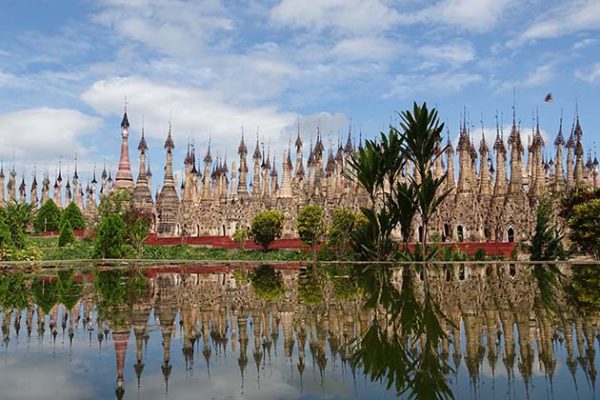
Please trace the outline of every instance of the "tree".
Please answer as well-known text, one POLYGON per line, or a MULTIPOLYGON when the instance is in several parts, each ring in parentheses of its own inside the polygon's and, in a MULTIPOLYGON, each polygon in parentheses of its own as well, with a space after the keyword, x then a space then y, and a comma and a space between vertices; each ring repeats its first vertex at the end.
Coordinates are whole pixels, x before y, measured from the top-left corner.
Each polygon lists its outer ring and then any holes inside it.
POLYGON ((432 168, 434 161, 445 152, 436 150, 441 142, 444 123, 440 123, 436 109, 428 110, 426 103, 419 106, 415 101, 412 112, 408 110, 401 113, 401 126, 405 143, 404 156, 415 166, 415 174, 410 177, 410 184, 415 187, 415 204, 421 218, 422 229, 421 244, 422 259, 426 258, 427 245, 428 225, 438 206, 442 203, 448 192, 443 193, 439 192, 446 176, 433 177, 432 168), (416 178, 420 178, 420 183, 416 178))
POLYGON ((10 231, 12 240, 15 247, 20 250, 24 248, 26 244, 25 230, 31 225, 34 219, 36 210, 30 205, 32 204, 18 202, 14 200, 10 200, 6 205, 3 211, 5 221, 10 231))
POLYGON ((53 200, 49 198, 44 204, 38 211, 35 218, 34 223, 34 228, 37 233, 42 232, 54 231, 58 231, 60 227, 61 217, 61 211, 53 200))
POLYGON ((135 252, 138 257, 143 253, 144 246, 148 237, 149 233, 149 228, 148 224, 146 220, 142 218, 139 218, 132 224, 127 225, 126 234, 126 242, 131 245, 135 252))
POLYGON ((327 246, 333 249, 338 257, 345 255, 351 250, 352 238, 352 233, 356 230, 357 226, 360 222, 360 214, 344 208, 339 208, 333 211, 331 224, 327 232, 327 246))
POLYGON ((272 242, 276 239, 280 238, 283 230, 284 217, 283 213, 277 210, 269 210, 258 213, 253 219, 251 225, 251 236, 256 244, 261 245, 264 251, 267 251, 270 244, 272 242))
POLYGON ((0 260, 4 260, 7 258, 8 252, 14 245, 12 240, 12 236, 10 230, 7 225, 3 216, 0 214, 0 260))
POLYGON ((563 236, 558 226, 552 223, 552 210, 553 202, 550 197, 545 197, 541 199, 536 211, 536 225, 534 235, 531 240, 530 251, 530 260, 535 261, 551 261, 560 258, 563 252, 562 243, 561 243, 563 236))
POLYGON ((585 202, 574 207, 572 217, 568 220, 568 224, 571 230, 570 234, 570 238, 574 245, 579 251, 590 254, 596 259, 600 259, 600 199, 593 199, 585 202))
POLYGON ((64 210, 62 214, 61 224, 68 221, 71 226, 73 230, 81 230, 85 229, 86 223, 85 219, 81 211, 77 205, 72 201, 64 210))
POLYGON ((232 237, 233 241, 237 244, 238 249, 243 251, 245 248, 245 244, 248 237, 248 229, 243 227, 241 228, 237 228, 234 233, 232 237))
POLYGON ((310 245, 312 250, 313 260, 316 264, 317 254, 317 248, 325 232, 324 216, 322 208, 317 205, 305 205, 300 211, 297 217, 297 226, 299 238, 304 242, 310 245))
POLYGON ((66 246, 75 242, 75 238, 74 234, 73 229, 68 219, 64 221, 61 226, 60 233, 58 240, 58 247, 62 247, 66 246))
POLYGON ((126 227, 122 217, 118 214, 113 214, 102 218, 96 229, 96 238, 94 244, 94 256, 97 258, 123 258, 126 254, 125 237, 126 231, 126 227))

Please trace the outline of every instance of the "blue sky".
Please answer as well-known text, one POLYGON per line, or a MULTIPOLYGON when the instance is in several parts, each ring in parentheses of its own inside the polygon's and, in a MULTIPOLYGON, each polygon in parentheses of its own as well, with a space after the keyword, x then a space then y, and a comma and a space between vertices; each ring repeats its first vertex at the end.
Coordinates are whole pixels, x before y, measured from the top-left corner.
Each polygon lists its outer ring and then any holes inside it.
POLYGON ((562 1, 523 0, 336 0, 222 1, 100 0, 94 1, 4 0, 0 20, 0 158, 10 165, 14 157, 18 172, 29 180, 34 166, 53 175, 61 155, 66 169, 78 153, 80 169, 86 174, 105 160, 110 168, 116 169, 120 139, 119 125, 127 95, 131 130, 130 157, 136 174, 137 147, 142 121, 149 141, 151 163, 155 173, 162 171, 164 156, 162 146, 171 118, 177 151, 176 166, 180 169, 188 140, 193 140, 202 154, 210 136, 214 153, 234 159, 242 125, 253 150, 257 128, 262 140, 280 153, 295 134, 298 116, 306 145, 319 124, 327 143, 336 143, 339 135, 345 136, 351 123, 354 135, 372 136, 396 118, 394 112, 408 108, 415 99, 438 107, 454 138, 464 106, 478 139, 482 117, 487 135, 494 135, 495 110, 504 115, 504 124, 510 123, 514 87, 517 116, 527 134, 534 112, 539 108, 540 124, 547 138, 555 139, 562 108, 567 131, 572 121, 577 99, 586 150, 599 141, 600 113, 600 0, 562 1), (551 91, 555 100, 549 104, 542 100, 551 91))

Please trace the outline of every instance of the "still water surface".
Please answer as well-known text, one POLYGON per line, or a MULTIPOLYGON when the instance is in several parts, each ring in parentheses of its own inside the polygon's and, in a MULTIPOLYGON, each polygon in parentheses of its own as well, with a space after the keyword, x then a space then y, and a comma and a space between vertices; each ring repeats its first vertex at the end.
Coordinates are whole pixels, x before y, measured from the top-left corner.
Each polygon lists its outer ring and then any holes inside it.
POLYGON ((377 266, 319 267, 319 274, 305 273, 293 268, 261 267, 257 269, 194 266, 183 269, 156 268, 27 274, 10 272, 0 276, 0 314, 3 342, 0 364, 0 399, 197 399, 370 399, 377 398, 538 399, 595 398, 598 361, 596 355, 600 299, 600 266, 497 264, 476 265, 383 267, 377 266))

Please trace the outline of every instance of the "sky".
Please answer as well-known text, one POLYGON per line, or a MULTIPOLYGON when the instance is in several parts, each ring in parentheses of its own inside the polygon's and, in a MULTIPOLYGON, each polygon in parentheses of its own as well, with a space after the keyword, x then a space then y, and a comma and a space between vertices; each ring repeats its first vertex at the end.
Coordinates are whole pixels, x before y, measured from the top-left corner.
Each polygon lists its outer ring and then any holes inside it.
POLYGON ((280 170, 283 150, 295 139, 298 120, 305 150, 319 127, 327 147, 345 139, 351 127, 353 139, 372 137, 398 121, 398 113, 423 100, 436 108, 455 140, 464 109, 477 142, 483 126, 487 138, 494 137, 497 112, 503 126, 511 123, 513 102, 524 133, 529 133, 537 111, 550 156, 562 113, 565 131, 569 131, 578 106, 586 152, 600 144, 600 0, 271 0, 187 0, 3 0, 0 15, 0 157, 6 170, 14 162, 18 174, 30 181, 33 171, 55 174, 59 161, 71 173, 77 156, 80 175, 87 180, 94 167, 117 170, 120 144, 120 124, 126 101, 130 124, 130 157, 135 178, 138 158, 137 145, 143 125, 149 143, 149 158, 156 179, 162 173, 165 157, 163 145, 171 121, 176 148, 175 167, 180 171, 188 142, 194 142, 201 160, 210 139, 213 155, 235 161, 242 128, 251 154, 257 139, 274 152, 280 170), (552 103, 543 102, 547 93, 552 93, 552 103))

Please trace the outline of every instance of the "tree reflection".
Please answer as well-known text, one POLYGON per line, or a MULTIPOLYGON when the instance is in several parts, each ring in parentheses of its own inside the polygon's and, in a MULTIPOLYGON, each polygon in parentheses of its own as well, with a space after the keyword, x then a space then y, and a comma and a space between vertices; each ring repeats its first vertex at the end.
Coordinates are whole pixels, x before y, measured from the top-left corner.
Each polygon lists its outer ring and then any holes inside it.
POLYGON ((360 276, 358 280, 366 297, 366 307, 374 309, 374 318, 368 330, 356 343, 356 349, 351 358, 356 365, 362 368, 372 381, 382 381, 390 388, 394 387, 398 395, 407 394, 409 398, 420 399, 446 399, 455 397, 447 384, 446 373, 453 371, 441 353, 440 342, 447 337, 442 328, 442 321, 449 322, 434 299, 429 289, 428 278, 428 267, 423 265, 394 268, 380 265, 363 267, 356 273, 360 276), (418 271, 423 278, 422 285, 417 289, 418 271))

